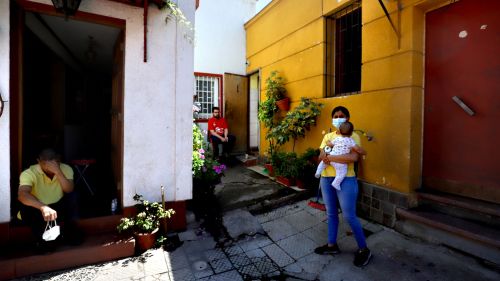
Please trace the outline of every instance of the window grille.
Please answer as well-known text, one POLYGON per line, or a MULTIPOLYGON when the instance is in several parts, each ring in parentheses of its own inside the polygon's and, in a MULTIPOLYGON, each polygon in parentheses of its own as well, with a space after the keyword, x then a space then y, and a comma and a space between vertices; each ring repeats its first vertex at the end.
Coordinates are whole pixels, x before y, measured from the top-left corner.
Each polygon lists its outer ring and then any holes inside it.
POLYGON ((326 57, 326 72, 327 83, 326 96, 341 96, 354 94, 359 92, 361 88, 361 1, 355 1, 354 3, 332 15, 326 19, 326 36, 327 40, 326 57))
POLYGON ((198 119, 209 119, 212 115, 212 108, 219 105, 219 78, 210 76, 195 76, 195 90, 196 92, 195 103, 200 106, 200 110, 198 114, 198 119))

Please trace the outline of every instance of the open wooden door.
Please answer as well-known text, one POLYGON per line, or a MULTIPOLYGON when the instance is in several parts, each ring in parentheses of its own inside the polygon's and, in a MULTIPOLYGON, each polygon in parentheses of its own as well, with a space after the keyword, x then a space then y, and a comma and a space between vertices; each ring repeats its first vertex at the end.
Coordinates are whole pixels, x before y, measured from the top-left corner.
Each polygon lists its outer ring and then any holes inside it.
POLYGON ((232 152, 245 153, 248 149, 248 120, 249 116, 248 111, 248 78, 244 76, 235 74, 225 73, 224 76, 224 106, 225 112, 224 116, 227 121, 229 128, 229 133, 236 137, 236 142, 232 152))
POLYGON ((113 58, 112 87, 111 118, 111 162, 113 175, 117 190, 117 195, 120 199, 120 202, 123 202, 123 195, 122 191, 123 183, 123 91, 124 63, 124 31, 122 31, 119 36, 115 44, 113 58))

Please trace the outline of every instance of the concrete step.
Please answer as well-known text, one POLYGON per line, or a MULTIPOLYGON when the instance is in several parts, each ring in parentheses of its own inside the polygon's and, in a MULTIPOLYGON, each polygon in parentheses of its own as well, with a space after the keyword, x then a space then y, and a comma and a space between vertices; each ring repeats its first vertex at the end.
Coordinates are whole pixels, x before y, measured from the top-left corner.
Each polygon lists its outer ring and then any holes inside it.
POLYGON ((492 225, 500 227, 500 205, 478 200, 444 193, 432 192, 418 192, 419 206, 431 210, 468 220, 473 221, 491 226, 492 225))
POLYGON ((6 280, 41 273, 90 264, 119 259, 126 257, 133 256, 135 252, 135 242, 133 238, 125 238, 117 236, 115 233, 102 233, 95 235, 87 236, 83 244, 76 246, 59 245, 53 253, 38 255, 34 253, 33 249, 28 246, 32 243, 18 244, 13 244, 3 249, 0 255, 0 280, 6 280))
MULTIPOLYGON (((81 230, 86 236, 99 234, 104 233, 109 233, 116 232, 116 227, 123 216, 121 215, 113 215, 111 216, 107 216, 91 218, 82 219, 78 221, 78 226, 81 230)), ((16 224, 11 224, 8 229, 9 232, 8 237, 8 243, 12 243, 17 244, 22 243, 33 242, 34 240, 29 226, 16 224)))
POLYGON ((417 237, 432 242, 446 245, 450 247, 470 254, 479 258, 483 259, 496 265, 500 265, 500 230, 496 227, 489 227, 485 225, 429 210, 419 209, 406 210, 397 208, 396 213, 398 219, 395 226, 396 230, 410 236, 417 237))

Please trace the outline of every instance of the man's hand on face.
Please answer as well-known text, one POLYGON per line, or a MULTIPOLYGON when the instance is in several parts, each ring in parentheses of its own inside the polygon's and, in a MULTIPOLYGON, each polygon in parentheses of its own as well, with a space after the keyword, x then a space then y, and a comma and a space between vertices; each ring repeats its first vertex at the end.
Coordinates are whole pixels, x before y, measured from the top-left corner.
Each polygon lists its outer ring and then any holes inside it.
POLYGON ((44 170, 53 174, 58 174, 56 173, 60 172, 60 165, 58 161, 54 160, 49 160, 51 161, 44 161, 44 170))
POLYGON ((57 212, 48 206, 42 206, 40 209, 40 210, 45 221, 52 221, 56 219, 57 219, 57 212))

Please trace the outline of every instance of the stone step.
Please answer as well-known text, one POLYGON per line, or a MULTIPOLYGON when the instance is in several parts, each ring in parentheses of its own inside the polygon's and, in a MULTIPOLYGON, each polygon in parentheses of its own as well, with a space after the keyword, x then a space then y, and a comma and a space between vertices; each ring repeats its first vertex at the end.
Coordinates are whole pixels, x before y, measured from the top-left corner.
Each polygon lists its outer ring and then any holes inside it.
POLYGON ((250 154, 247 154, 243 155, 237 155, 236 158, 239 161, 244 164, 244 166, 248 167, 257 165, 258 158, 256 156, 248 155, 250 154))
POLYGON ((467 220, 476 222, 487 225, 492 225, 500 227, 500 205, 474 199, 444 193, 432 192, 418 192, 419 206, 428 210, 432 210, 455 217, 461 218, 467 220))
MULTIPOLYGON (((111 216, 106 216, 90 218, 82 219, 78 221, 78 225, 81 230, 86 236, 91 235, 95 235, 103 233, 109 233, 116 232, 116 227, 123 215, 113 215, 111 216)), ((32 242, 33 240, 31 230, 28 226, 16 224, 9 226, 8 243, 12 243, 16 244, 21 243, 32 242)))
POLYGON ((83 244, 76 246, 71 246, 61 245, 52 253, 40 255, 35 254, 32 248, 27 247, 29 244, 13 244, 9 247, 5 247, 0 255, 0 280, 6 280, 41 273, 90 264, 114 260, 126 257, 133 256, 135 252, 135 242, 133 238, 125 238, 118 236, 114 233, 101 233, 96 235, 87 236, 83 244))
POLYGON ((446 245, 452 248, 468 253, 497 265, 500 265, 500 230, 496 227, 490 227, 477 223, 433 211, 417 209, 408 210, 396 208, 396 213, 398 220, 395 226, 397 230, 407 235, 417 237, 432 242, 446 245))

